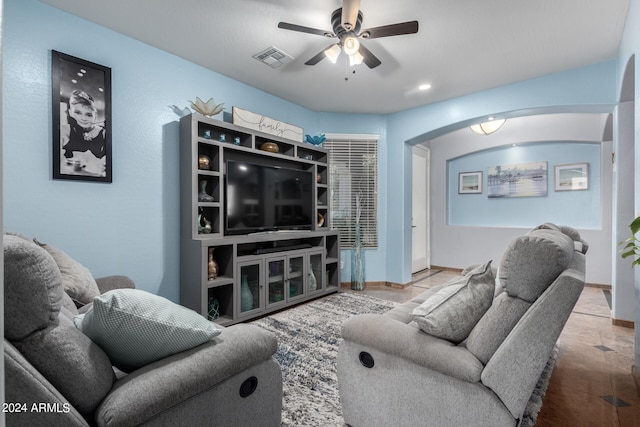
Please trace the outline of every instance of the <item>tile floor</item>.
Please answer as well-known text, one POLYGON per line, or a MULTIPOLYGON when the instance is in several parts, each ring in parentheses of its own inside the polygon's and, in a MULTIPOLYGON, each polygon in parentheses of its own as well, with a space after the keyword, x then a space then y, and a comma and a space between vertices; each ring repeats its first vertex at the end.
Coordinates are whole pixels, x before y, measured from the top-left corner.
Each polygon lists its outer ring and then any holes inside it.
MULTIPOLYGON (((559 354, 536 425, 546 427, 568 426, 593 427, 617 426, 624 427, 640 426, 640 379, 632 376, 634 338, 633 329, 611 325, 609 306, 603 290, 586 286, 558 341, 559 354)), ((412 286, 400 289, 383 286, 367 286, 363 293, 391 301, 404 302, 428 288, 448 281, 456 275, 458 271, 433 269, 414 274, 412 286)), ((343 290, 350 291, 346 286, 343 290)))

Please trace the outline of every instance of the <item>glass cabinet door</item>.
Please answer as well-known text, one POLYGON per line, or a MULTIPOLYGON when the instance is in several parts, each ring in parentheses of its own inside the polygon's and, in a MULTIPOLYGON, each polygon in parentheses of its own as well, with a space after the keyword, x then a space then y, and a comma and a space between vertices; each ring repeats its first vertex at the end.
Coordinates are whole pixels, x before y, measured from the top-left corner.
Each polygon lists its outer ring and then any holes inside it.
POLYGON ((285 274, 285 257, 279 258, 266 259, 267 289, 267 307, 280 304, 280 303, 284 304, 285 300, 286 279, 285 274))
POLYGON ((263 307, 262 294, 263 280, 262 263, 261 261, 238 263, 238 272, 239 284, 238 282, 237 302, 238 312, 240 317, 250 312, 253 312, 263 307))
POLYGON ((287 256, 288 271, 287 276, 288 292, 287 299, 290 300, 295 299, 304 295, 305 271, 304 255, 287 256))
POLYGON ((309 253, 309 265, 307 283, 309 292, 312 293, 324 290, 325 288, 324 259, 324 255, 322 251, 317 253, 309 253))

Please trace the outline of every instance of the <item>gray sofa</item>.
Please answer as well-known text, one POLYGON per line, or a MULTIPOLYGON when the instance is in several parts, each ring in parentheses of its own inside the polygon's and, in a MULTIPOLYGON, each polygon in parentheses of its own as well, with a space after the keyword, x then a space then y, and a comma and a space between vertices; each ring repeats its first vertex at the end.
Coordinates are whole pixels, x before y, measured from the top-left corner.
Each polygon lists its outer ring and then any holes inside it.
POLYGON ((584 286, 586 244, 575 229, 545 224, 512 241, 503 255, 495 280, 489 262, 471 269, 451 283, 432 289, 382 315, 368 314, 353 316, 344 323, 338 357, 338 382, 345 423, 352 426, 457 426, 466 425, 489 426, 515 426, 519 424, 528 401, 562 330, 584 286))
MULTIPOLYGON (((4 415, 8 426, 169 425, 205 425, 228 426, 255 425, 280 426, 282 405, 282 379, 280 365, 272 358, 277 346, 275 337, 260 328, 245 324, 209 330, 218 335, 196 346, 167 356, 126 373, 114 368, 107 353, 74 325, 78 312, 96 313, 97 298, 93 298, 93 306, 86 306, 77 298, 83 298, 82 292, 67 286, 69 279, 84 274, 77 264, 60 264, 62 252, 19 236, 4 234, 4 249, 5 319, 4 326, 5 402, 10 405, 4 415), (74 292, 73 301, 68 292, 74 292)), ((114 291, 114 288, 133 288, 133 283, 123 275, 95 280, 98 290, 105 292, 98 298, 140 291, 133 289, 114 291)), ((188 317, 191 311, 167 301, 188 317)), ((212 323, 198 315, 195 322, 206 322, 205 329, 212 323)), ((173 334, 166 333, 166 343, 172 342, 173 334)))

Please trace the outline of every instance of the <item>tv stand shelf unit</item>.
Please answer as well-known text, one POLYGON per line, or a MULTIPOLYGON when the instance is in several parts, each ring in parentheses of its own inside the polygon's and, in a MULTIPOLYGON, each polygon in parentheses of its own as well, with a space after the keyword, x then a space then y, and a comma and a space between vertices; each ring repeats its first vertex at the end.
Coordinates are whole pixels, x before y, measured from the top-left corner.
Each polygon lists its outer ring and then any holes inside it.
POLYGON ((181 231, 181 303, 222 325, 227 325, 251 319, 282 308, 337 291, 340 283, 338 231, 330 229, 328 186, 328 152, 322 148, 281 138, 196 114, 191 114, 180 119, 181 231), (312 223, 309 231, 293 229, 237 234, 225 233, 226 208, 225 203, 227 160, 310 172, 313 177, 310 190, 312 223), (210 254, 218 265, 217 277, 209 281, 208 265, 210 254), (278 153, 259 149, 267 141, 278 145, 278 153))

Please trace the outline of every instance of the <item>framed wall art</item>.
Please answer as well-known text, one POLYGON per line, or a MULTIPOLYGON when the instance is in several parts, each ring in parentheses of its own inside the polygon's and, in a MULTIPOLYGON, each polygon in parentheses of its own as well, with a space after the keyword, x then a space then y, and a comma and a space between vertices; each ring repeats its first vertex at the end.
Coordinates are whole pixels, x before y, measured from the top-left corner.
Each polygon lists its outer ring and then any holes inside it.
POLYGON ((526 197, 547 196, 547 161, 526 163, 511 164, 495 166, 488 169, 488 198, 526 197))
POLYGON ((556 165, 554 168, 554 187, 555 191, 565 191, 588 190, 588 163, 577 163, 579 164, 556 165))
POLYGON ((462 172, 458 174, 458 194, 482 194, 482 172, 477 172, 462 172))
POLYGON ((111 110, 111 69, 103 66, 53 50, 52 55, 52 124, 53 146, 53 178, 112 183, 111 110))

